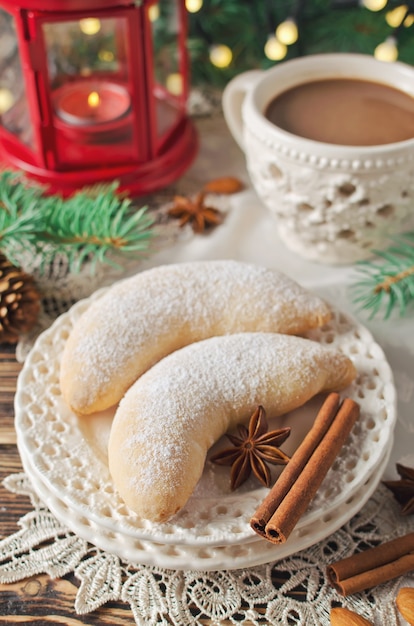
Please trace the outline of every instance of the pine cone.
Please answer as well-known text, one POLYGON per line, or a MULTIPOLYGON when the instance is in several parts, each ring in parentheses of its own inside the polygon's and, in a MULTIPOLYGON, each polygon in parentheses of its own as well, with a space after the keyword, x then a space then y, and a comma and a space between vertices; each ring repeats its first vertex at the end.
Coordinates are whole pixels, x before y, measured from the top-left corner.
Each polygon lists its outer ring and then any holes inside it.
POLYGON ((34 283, 34 278, 17 267, 12 264, 1 252, 0 255, 0 343, 17 343, 20 334, 30 331, 36 322, 40 309, 40 297, 34 283))

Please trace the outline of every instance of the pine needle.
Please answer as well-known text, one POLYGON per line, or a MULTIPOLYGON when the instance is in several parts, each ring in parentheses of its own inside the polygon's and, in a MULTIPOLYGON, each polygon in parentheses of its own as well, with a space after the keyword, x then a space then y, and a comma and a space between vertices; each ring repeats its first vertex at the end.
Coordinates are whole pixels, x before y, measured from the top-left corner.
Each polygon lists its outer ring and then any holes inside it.
POLYGON ((27 182, 19 175, 5 170, 0 175, 0 248, 13 263, 19 264, 20 254, 23 250, 41 256, 43 266, 58 254, 66 255, 71 271, 78 271, 85 262, 91 262, 93 270, 97 262, 104 263, 119 267, 114 257, 124 255, 139 256, 149 248, 150 241, 154 235, 153 227, 154 219, 147 213, 147 207, 138 208, 133 206, 131 199, 118 192, 118 183, 113 183, 84 189, 66 199, 56 195, 46 195, 41 187, 27 182))
POLYGON ((414 302, 414 231, 390 239, 392 243, 386 250, 379 250, 373 251, 376 256, 374 260, 360 262, 356 267, 361 277, 352 287, 355 296, 353 301, 359 305, 360 310, 370 311, 370 319, 382 313, 384 319, 389 319, 394 310, 398 310, 400 317, 404 316, 410 303, 414 302))

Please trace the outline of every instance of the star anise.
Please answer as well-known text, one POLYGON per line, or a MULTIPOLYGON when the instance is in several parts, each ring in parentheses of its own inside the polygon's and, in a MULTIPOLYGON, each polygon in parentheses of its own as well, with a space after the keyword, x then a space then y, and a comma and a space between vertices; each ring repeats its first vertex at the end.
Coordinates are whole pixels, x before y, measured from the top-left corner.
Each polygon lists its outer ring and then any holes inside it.
POLYGON ((284 465, 288 463, 289 457, 278 448, 289 436, 291 429, 288 427, 268 432, 268 425, 264 408, 259 405, 252 415, 248 427, 239 423, 237 428, 238 436, 229 433, 225 434, 234 447, 225 449, 212 456, 210 461, 222 465, 231 465, 230 485, 232 490, 236 489, 248 479, 252 471, 259 481, 265 486, 270 487, 271 481, 270 469, 267 464, 284 465))
POLYGON ((396 468, 401 480, 383 481, 383 483, 393 494, 398 503, 402 506, 401 511, 401 515, 409 515, 414 513, 414 469, 397 463, 396 468))
POLYGON ((184 196, 178 195, 174 197, 173 206, 168 210, 168 215, 180 219, 179 224, 182 228, 185 224, 189 223, 195 233, 201 233, 210 228, 220 224, 223 220, 223 215, 218 209, 205 205, 205 192, 200 192, 193 198, 189 198, 184 196))

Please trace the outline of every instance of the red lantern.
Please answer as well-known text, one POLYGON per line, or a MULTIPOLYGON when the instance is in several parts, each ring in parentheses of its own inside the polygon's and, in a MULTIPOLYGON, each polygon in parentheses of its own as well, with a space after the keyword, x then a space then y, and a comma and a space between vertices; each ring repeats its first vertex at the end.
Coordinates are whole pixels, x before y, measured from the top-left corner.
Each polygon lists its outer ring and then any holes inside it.
POLYGON ((117 179, 122 187, 136 194, 148 193, 165 186, 183 174, 195 156, 197 143, 195 131, 186 113, 189 73, 186 46, 186 12, 184 0, 0 0, 0 157, 5 165, 19 168, 56 191, 69 193, 82 186, 117 179))

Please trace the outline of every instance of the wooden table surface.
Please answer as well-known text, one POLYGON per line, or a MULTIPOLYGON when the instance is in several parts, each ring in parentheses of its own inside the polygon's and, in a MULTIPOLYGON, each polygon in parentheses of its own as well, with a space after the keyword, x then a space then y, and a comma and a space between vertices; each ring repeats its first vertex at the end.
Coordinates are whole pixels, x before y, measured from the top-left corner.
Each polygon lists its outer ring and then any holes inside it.
MULTIPOLYGON (((77 616, 74 611, 74 602, 79 582, 72 574, 53 581, 48 575, 38 575, 22 581, 0 586, 0 624, 28 624, 36 626, 51 626, 49 625, 76 626, 81 624, 100 625, 133 625, 134 621, 130 607, 123 603, 112 602, 88 615, 77 616)), ((0 538, 4 538, 20 529, 17 524, 20 517, 32 510, 29 498, 11 493, 5 489, 2 483, 3 479, 13 473, 22 472, 22 467, 17 448, 14 427, 14 395, 16 387, 16 380, 22 366, 16 360, 14 346, 0 345, 0 526, 0 538)))

